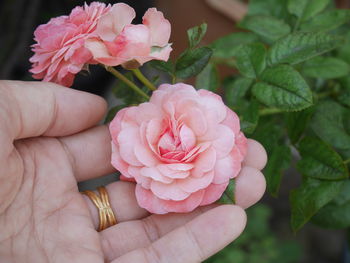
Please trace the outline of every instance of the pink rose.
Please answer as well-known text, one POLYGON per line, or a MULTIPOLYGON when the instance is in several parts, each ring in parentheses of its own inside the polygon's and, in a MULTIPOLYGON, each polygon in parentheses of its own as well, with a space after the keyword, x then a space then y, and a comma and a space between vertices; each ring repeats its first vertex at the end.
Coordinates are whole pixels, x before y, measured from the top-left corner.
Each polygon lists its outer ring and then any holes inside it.
POLYGON ((104 13, 108 11, 110 7, 102 3, 94 2, 89 5, 85 4, 84 7, 78 7, 74 8, 69 16, 62 16, 52 19, 46 24, 40 25, 34 32, 34 39, 37 43, 32 46, 32 51, 35 53, 30 60, 33 64, 32 68, 30 72, 34 73, 33 78, 54 82, 68 87, 72 85, 75 75, 82 70, 85 64, 92 63, 92 55, 88 49, 84 47, 85 40, 93 36, 95 30, 99 19, 104 13))
POLYGON ((110 130, 112 138, 112 165, 122 173, 122 180, 136 181, 136 195, 139 205, 153 213, 162 214, 170 212, 189 212, 200 206, 211 204, 220 198, 227 186, 230 179, 237 176, 241 168, 241 164, 246 153, 246 138, 240 130, 239 117, 224 104, 220 96, 205 90, 196 91, 192 86, 180 83, 175 85, 163 84, 153 94, 149 102, 120 110, 110 125, 110 130))
POLYGON ((168 42, 170 37, 171 27, 169 21, 165 19, 162 13, 153 8, 148 9, 143 18, 143 24, 136 25, 130 24, 135 17, 135 10, 126 4, 119 3, 114 5, 99 21, 97 26, 96 33, 99 37, 86 42, 86 46, 92 53, 95 60, 103 64, 110 66, 122 65, 127 68, 135 68, 152 59, 168 61, 171 50, 172 50, 168 42))

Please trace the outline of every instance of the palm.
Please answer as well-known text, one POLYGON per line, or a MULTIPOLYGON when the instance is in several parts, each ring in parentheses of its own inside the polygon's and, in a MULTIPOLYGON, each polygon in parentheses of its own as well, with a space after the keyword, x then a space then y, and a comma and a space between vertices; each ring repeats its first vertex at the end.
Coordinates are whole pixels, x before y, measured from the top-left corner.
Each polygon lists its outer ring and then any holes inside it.
MULTIPOLYGON (((33 89, 32 84, 12 82, 5 84, 6 92, 0 84, 0 105, 5 105, 5 111, 0 107, 0 120, 6 124, 11 123, 12 127, 0 124, 0 142, 4 149, 0 153, 0 262, 104 262, 106 259, 113 262, 198 262, 213 254, 239 235, 244 228, 245 220, 244 212, 236 206, 207 207, 198 209, 190 214, 149 215, 137 205, 134 194, 134 185, 126 182, 116 182, 107 186, 112 207, 120 223, 99 233, 95 230, 98 223, 97 211, 89 199, 80 194, 77 187, 77 182, 100 176, 113 171, 109 161, 110 152, 108 131, 106 127, 88 128, 94 125, 102 116, 105 110, 103 102, 95 97, 55 86, 50 89, 44 88, 38 82, 33 89), (38 90, 48 96, 56 96, 52 103, 42 105, 48 98, 22 100, 26 93, 35 94, 38 90), (13 111, 21 116, 12 115, 6 112, 6 102, 11 101, 20 108, 13 111)), ((260 199, 265 187, 264 180, 259 171, 264 165, 266 161, 264 150, 255 141, 250 141, 245 165, 236 183, 236 202, 243 207, 248 207, 260 199)))
MULTIPOLYGON (((46 262, 50 259, 54 262, 103 262, 103 257, 99 235, 95 230, 88 207, 78 190, 76 180, 74 176, 70 158, 58 140, 54 139, 37 139, 27 142, 19 142, 16 147, 24 164, 23 171, 23 182, 16 198, 0 218, 1 235, 5 237, 5 241, 1 243, 1 248, 9 248, 8 255, 16 255, 15 262, 46 262), (36 258, 29 260, 28 255, 36 258)), ((0 251, 1 255, 6 251, 0 251)))

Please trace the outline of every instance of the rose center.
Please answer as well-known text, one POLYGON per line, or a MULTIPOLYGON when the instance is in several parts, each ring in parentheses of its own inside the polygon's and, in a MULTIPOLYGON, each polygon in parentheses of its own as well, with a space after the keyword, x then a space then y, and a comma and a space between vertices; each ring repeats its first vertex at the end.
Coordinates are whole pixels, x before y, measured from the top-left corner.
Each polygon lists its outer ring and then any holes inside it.
POLYGON ((193 132, 188 126, 183 123, 178 124, 177 121, 170 122, 168 127, 161 136, 158 143, 158 150, 161 157, 168 159, 180 161, 195 147, 196 143, 196 138, 193 132))

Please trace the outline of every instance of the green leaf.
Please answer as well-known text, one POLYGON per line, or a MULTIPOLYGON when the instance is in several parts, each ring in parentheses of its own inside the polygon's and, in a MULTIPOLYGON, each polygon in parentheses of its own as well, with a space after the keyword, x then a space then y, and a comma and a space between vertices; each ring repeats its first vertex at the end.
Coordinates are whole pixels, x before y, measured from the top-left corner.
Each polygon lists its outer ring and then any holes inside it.
POLYGON ((269 42, 273 42, 291 32, 290 26, 283 21, 271 16, 259 15, 255 15, 253 16, 247 16, 239 23, 239 27, 249 30, 261 36, 261 37, 269 42))
POLYGON ((289 147, 285 145, 276 145, 273 150, 269 155, 269 159, 267 164, 264 170, 264 174, 266 178, 267 184, 267 188, 269 192, 272 196, 277 197, 278 195, 280 186, 284 171, 289 168, 291 161, 291 152, 289 147))
POLYGON ((251 44, 243 45, 237 50, 236 55, 236 66, 242 75, 249 78, 257 78, 264 70, 266 66, 266 50, 264 45, 260 43, 253 43, 251 44))
POLYGON ((313 17, 325 9, 330 2, 330 0, 289 0, 288 3, 288 9, 290 13, 295 15, 300 18, 300 21, 304 21, 309 19, 313 17))
POLYGON ((286 63, 294 65, 319 55, 330 51, 338 46, 342 43, 342 39, 338 37, 322 33, 302 33, 293 33, 278 41, 272 46, 268 53, 268 63, 271 65, 286 63))
POLYGON ((124 108, 128 106, 124 104, 120 105, 118 105, 114 107, 111 108, 108 112, 104 122, 106 124, 113 120, 118 111, 119 111, 124 108))
POLYGON ((310 21, 306 23, 301 24, 301 30, 310 32, 313 31, 325 32, 333 30, 350 21, 350 10, 344 9, 335 9, 337 10, 333 10, 325 12, 315 17, 310 21))
POLYGON ((176 76, 182 79, 190 78, 191 77, 196 75, 200 73, 208 63, 211 57, 213 52, 211 48, 206 47, 202 47, 192 50, 188 50, 183 53, 177 61, 175 67, 175 72, 176 76))
POLYGON ((209 90, 215 92, 217 89, 219 85, 219 78, 217 68, 212 63, 208 63, 206 67, 204 68, 202 72, 197 75, 196 84, 196 88, 199 89, 204 89, 209 90))
POLYGON ((244 32, 239 32, 237 33, 233 33, 220 38, 216 40, 212 43, 210 47, 214 50, 213 57, 223 58, 227 58, 232 57, 236 54, 237 50, 241 44, 246 44, 255 42, 259 40, 258 36, 252 33, 244 32))
POLYGON ((349 108, 350 108, 350 76, 348 76, 341 79, 340 80, 341 88, 342 86, 341 92, 337 99, 340 103, 349 108))
POLYGON ((155 60, 153 60, 149 62, 150 66, 158 70, 172 74, 174 70, 174 66, 172 62, 169 59, 167 62, 163 61, 155 60))
POLYGON ((230 181, 229 179, 229 183, 226 189, 219 200, 217 201, 221 204, 235 204, 235 179, 231 179, 230 181))
POLYGON ((345 149, 350 149, 350 134, 346 130, 344 124, 344 115, 349 114, 341 105, 333 101, 326 101, 317 105, 316 110, 311 122, 311 126, 314 132, 322 139, 331 145, 338 149, 347 150, 345 149))
POLYGON ((266 70, 261 74, 260 81, 254 85, 252 91, 258 100, 268 106, 277 108, 288 111, 295 111, 305 109, 313 104, 312 93, 308 85, 303 78, 293 67, 286 65, 280 65, 266 70))
POLYGON ((304 132, 306 128, 309 123, 311 118, 314 111, 314 107, 310 107, 306 109, 301 111, 295 112, 291 112, 287 113, 286 120, 286 126, 288 135, 293 145, 297 143, 304 132))
POLYGON ((318 212, 312 219, 312 222, 322 227, 327 228, 346 228, 350 227, 350 181, 346 180, 341 191, 335 199, 320 210, 318 212))
POLYGON ((284 131, 281 129, 280 124, 276 124, 274 119, 269 118, 265 117, 261 117, 260 122, 256 130, 252 136, 252 138, 260 142, 264 147, 269 155, 272 154, 272 153, 276 146, 280 145, 283 143, 284 139, 284 131))
POLYGON ((266 15, 273 16, 279 18, 283 18, 287 17, 288 13, 287 11, 286 4, 287 0, 251 0, 249 1, 248 10, 248 15, 266 15))
POLYGON ((344 43, 337 51, 337 56, 345 61, 350 64, 350 31, 348 31, 345 35, 345 39, 344 43))
POLYGON ((255 100, 251 100, 245 108, 239 110, 241 129, 244 133, 248 134, 252 134, 254 132, 259 120, 259 103, 255 100))
POLYGON ((305 62, 302 68, 302 72, 305 76, 315 78, 320 78, 327 79, 338 78, 346 76, 350 73, 350 66, 344 61, 340 59, 332 57, 316 57, 312 59, 305 62))
POLYGON ((239 103, 240 105, 240 100, 246 95, 253 82, 253 80, 247 78, 239 77, 241 78, 233 79, 228 79, 223 83, 225 91, 224 97, 226 104, 230 107, 236 107, 239 103))
POLYGON ((327 144, 321 140, 311 137, 305 137, 300 143, 298 147, 300 153, 302 158, 297 165, 299 172, 306 176, 311 177, 316 179, 329 180, 340 180, 344 179, 348 177, 348 170, 342 159, 337 152, 336 152, 327 144))
POLYGON ((343 91, 345 92, 341 94, 338 98, 339 102, 348 107, 350 107, 350 91, 343 91))
POLYGON ((336 197, 341 190, 343 186, 344 181, 324 181, 311 178, 305 178, 302 184, 298 189, 292 190, 290 195, 291 211, 291 224, 293 231, 297 231, 306 223, 310 220, 312 216, 316 214, 319 210, 336 197))
POLYGON ((208 24, 204 23, 199 26, 194 27, 187 30, 187 32, 189 43, 190 48, 194 48, 195 47, 199 44, 206 33, 207 29, 207 25, 208 24))

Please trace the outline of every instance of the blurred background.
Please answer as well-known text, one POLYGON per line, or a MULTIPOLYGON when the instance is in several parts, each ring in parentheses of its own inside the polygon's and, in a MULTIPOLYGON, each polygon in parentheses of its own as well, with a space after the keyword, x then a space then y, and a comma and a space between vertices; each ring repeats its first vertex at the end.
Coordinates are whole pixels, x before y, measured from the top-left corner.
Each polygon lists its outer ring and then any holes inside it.
MULTIPOLYGON (((266 194, 261 203, 248 210, 248 225, 244 234, 235 242, 213 257, 205 262, 230 263, 273 263, 277 262, 290 263, 296 262, 307 263, 350 263, 348 252, 348 242, 345 231, 337 230, 327 230, 308 224, 298 234, 293 234, 289 225, 290 216, 289 211, 288 194, 290 189, 298 185, 298 178, 295 171, 291 169, 284 178, 279 198, 275 199, 266 194)), ((38 25, 45 23, 52 17, 68 14, 72 8, 78 5, 82 5, 85 1, 71 0, 0 0, 0 79, 27 80, 32 80, 31 75, 28 71, 31 66, 28 59, 33 55, 29 46, 33 44, 33 32, 38 25)), ((208 23, 208 32, 204 40, 205 43, 210 43, 220 37, 238 30, 235 26, 236 22, 244 12, 244 1, 239 5, 232 6, 233 0, 141 0, 123 0, 137 11, 137 22, 140 22, 143 14, 149 7, 156 6, 172 24, 172 33, 171 40, 174 50, 172 56, 178 56, 187 46, 187 39, 186 30, 203 22, 208 23)), ((112 77, 100 67, 91 67, 91 74, 79 75, 76 79, 73 88, 90 92, 109 98, 109 90, 114 81, 112 77)), ((337 6, 343 8, 350 8, 350 0, 338 0, 337 6)), ((80 186, 84 188, 93 188, 98 182, 94 181, 80 186)), ((224 68, 220 70, 222 77, 233 69, 224 68)), ((117 179, 116 175, 105 178, 104 183, 117 179)), ((120 1, 100 1, 112 4, 120 1)))

